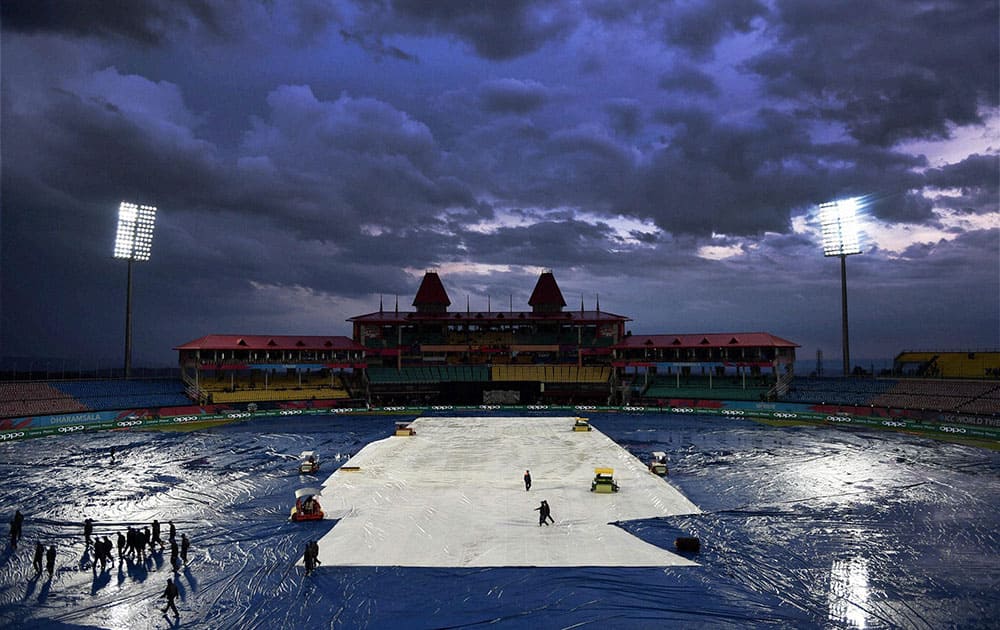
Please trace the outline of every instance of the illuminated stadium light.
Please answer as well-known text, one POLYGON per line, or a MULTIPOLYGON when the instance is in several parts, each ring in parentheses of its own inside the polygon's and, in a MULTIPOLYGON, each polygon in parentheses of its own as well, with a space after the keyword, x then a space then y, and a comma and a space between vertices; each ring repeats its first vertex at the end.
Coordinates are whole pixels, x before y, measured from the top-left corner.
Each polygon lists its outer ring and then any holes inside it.
POLYGON ((860 199, 855 197, 843 200, 821 204, 819 210, 824 252, 824 256, 843 256, 861 253, 858 212, 860 205, 860 199))
POLYGON ((132 321, 132 263, 136 261, 148 261, 150 257, 157 207, 137 204, 123 201, 119 207, 119 217, 117 234, 114 249, 114 258, 128 260, 125 335, 124 377, 129 378, 131 369, 132 321))
POLYGON ((823 243, 824 257, 839 257, 841 262, 842 336, 843 372, 845 376, 850 375, 850 362, 847 291, 846 256, 861 253, 858 215, 861 199, 855 197, 819 205, 819 217, 823 243))
POLYGON ((126 202, 121 202, 119 210, 119 217, 118 228, 114 251, 114 258, 144 261, 149 261, 157 207, 142 205, 126 202))

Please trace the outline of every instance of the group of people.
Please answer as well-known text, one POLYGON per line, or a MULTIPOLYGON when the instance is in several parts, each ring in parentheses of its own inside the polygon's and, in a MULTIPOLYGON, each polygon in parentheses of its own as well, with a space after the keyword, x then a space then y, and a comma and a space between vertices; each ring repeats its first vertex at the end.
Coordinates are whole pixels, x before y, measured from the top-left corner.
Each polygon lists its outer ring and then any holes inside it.
MULTIPOLYGON (((124 534, 119 531, 115 543, 107 536, 94 536, 94 519, 86 518, 83 523, 85 551, 93 550, 92 570, 96 575, 98 562, 103 573, 109 564, 114 567, 114 552, 116 546, 119 565, 127 558, 137 558, 145 564, 147 550, 151 554, 156 552, 157 544, 162 552, 166 546, 161 537, 161 525, 157 519, 152 520, 151 526, 141 528, 129 526, 124 534)), ((183 532, 178 543, 176 526, 170 520, 168 540, 171 556, 171 564, 174 574, 178 572, 182 563, 187 566, 191 541, 183 532)), ((34 547, 33 564, 35 578, 42 574, 44 565, 50 579, 54 572, 57 554, 56 545, 50 545, 47 549, 39 540, 34 547)), ((17 544, 22 537, 24 517, 18 508, 10 522, 10 545, 12 550, 16 550, 17 544)), ((174 600, 179 596, 179 589, 172 579, 168 579, 166 589, 161 598, 167 598, 167 606, 163 609, 164 613, 172 609, 175 617, 180 617, 174 600)), ((312 541, 307 549, 307 567, 317 565, 318 544, 312 541)))
MULTIPOLYGON (((56 548, 52 544, 47 550, 41 542, 37 542, 35 548, 33 558, 33 567, 35 571, 35 578, 42 574, 44 561, 50 579, 54 572, 56 556, 56 548)), ((16 551, 18 543, 23 535, 23 528, 24 516, 18 508, 10 522, 10 546, 12 551, 16 551)))
POLYGON ((33 567, 35 571, 35 577, 41 576, 42 570, 43 557, 45 561, 45 567, 51 579, 54 571, 56 555, 56 550, 54 545, 50 545, 47 551, 41 542, 37 542, 34 553, 33 562, 33 567))
MULTIPOLYGON (((154 519, 150 525, 140 528, 129 525, 125 533, 118 532, 116 542, 112 543, 108 536, 96 537, 91 541, 93 535, 94 521, 88 517, 84 522, 85 545, 88 550, 93 545, 94 556, 93 570, 96 574, 98 561, 103 572, 109 562, 114 567, 113 551, 117 546, 117 554, 120 565, 127 558, 136 558, 145 565, 147 554, 156 554, 158 546, 160 552, 164 551, 169 543, 171 567, 174 573, 178 572, 182 563, 187 566, 191 540, 182 532, 178 543, 177 529, 173 521, 168 521, 168 540, 165 544, 161 537, 162 527, 158 519, 154 519)), ((168 578, 166 587, 160 599, 167 599, 167 605, 161 610, 165 614, 172 609, 175 619, 180 617, 175 601, 179 595, 179 588, 172 578, 168 578)), ((49 548, 48 567, 50 577, 55 558, 55 546, 49 548)), ((40 567, 39 544, 36 553, 36 572, 40 572, 40 567)))
POLYGON ((318 541, 307 541, 303 558, 304 562, 306 575, 310 575, 313 571, 322 562, 318 559, 319 549, 318 541))
MULTIPOLYGON (((161 552, 167 547, 161 537, 161 523, 155 518, 150 525, 141 528, 129 526, 124 534, 119 531, 116 544, 119 562, 127 558, 137 558, 141 562, 145 562, 147 553, 152 554, 156 552, 158 547, 161 552)), ((184 532, 182 533, 178 544, 176 525, 172 522, 168 521, 168 540, 171 556, 171 565, 174 572, 178 572, 182 562, 186 566, 188 562, 188 552, 190 548, 190 541, 184 532)), ((103 541, 99 538, 94 541, 95 563, 101 560, 103 569, 105 559, 113 564, 111 555, 112 547, 110 540, 105 536, 103 541)), ((85 541, 89 548, 92 529, 92 520, 88 518, 85 522, 85 541)))

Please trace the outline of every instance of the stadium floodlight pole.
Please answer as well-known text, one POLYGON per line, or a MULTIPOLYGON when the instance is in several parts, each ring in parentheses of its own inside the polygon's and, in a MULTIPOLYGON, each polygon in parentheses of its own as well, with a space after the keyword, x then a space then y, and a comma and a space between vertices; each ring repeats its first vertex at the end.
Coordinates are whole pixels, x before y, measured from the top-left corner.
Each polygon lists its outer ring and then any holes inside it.
POLYGON ((820 204, 819 209, 824 253, 826 257, 839 257, 841 264, 842 339, 843 349, 843 372, 845 376, 850 375, 850 356, 849 343, 846 261, 847 255, 861 254, 858 223, 858 212, 860 199, 856 197, 837 201, 820 204))
POLYGON ((133 262, 149 261, 157 207, 122 201, 119 208, 119 218, 114 253, 116 259, 128 260, 125 329, 124 377, 129 379, 131 371, 132 335, 132 272, 133 262))

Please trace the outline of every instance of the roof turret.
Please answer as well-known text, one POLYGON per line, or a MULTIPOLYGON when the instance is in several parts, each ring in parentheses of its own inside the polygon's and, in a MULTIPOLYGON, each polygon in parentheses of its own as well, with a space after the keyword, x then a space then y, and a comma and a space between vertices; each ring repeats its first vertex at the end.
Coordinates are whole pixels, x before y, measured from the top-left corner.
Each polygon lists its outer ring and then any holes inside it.
POLYGON ((412 303, 416 308, 418 312, 445 312, 451 303, 446 291, 437 273, 429 271, 427 271, 412 303))
POLYGON ((532 306, 534 312, 560 312, 566 305, 565 301, 552 272, 550 271, 544 271, 540 276, 533 291, 529 300, 529 305, 532 306))

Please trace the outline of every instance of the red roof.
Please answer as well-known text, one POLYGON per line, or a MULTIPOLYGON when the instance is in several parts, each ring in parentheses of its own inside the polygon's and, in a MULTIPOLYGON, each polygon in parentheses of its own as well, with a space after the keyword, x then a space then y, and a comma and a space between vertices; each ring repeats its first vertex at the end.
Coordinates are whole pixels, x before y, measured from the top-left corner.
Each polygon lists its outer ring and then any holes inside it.
POLYGON ((765 332, 752 332, 748 333, 718 333, 665 335, 661 334, 628 336, 613 347, 617 349, 667 348, 728 347, 786 347, 791 348, 800 347, 798 344, 765 332))
POLYGON ((412 303, 413 306, 432 305, 440 305, 449 306, 451 302, 441 281, 437 273, 433 272, 427 272, 424 277, 412 303))
POLYGON ((382 311, 351 317, 348 321, 359 323, 370 323, 390 324, 420 322, 453 322, 458 323, 466 321, 495 323, 533 321, 558 321, 587 323, 631 321, 631 318, 604 311, 594 311, 566 311, 550 313, 540 313, 529 311, 519 311, 509 312, 505 311, 483 312, 478 311, 466 312, 462 311, 435 313, 424 313, 409 311, 394 312, 390 311, 382 311))
POLYGON ((543 272, 540 276, 532 293, 528 302, 530 306, 547 305, 553 305, 565 307, 566 303, 557 284, 552 272, 543 272))
POLYGON ((365 347, 344 336, 300 336, 278 335, 208 335, 173 348, 176 350, 303 350, 326 351, 346 350, 363 351, 365 347))

